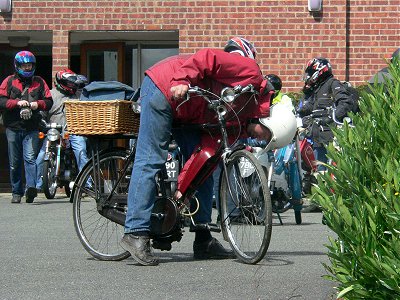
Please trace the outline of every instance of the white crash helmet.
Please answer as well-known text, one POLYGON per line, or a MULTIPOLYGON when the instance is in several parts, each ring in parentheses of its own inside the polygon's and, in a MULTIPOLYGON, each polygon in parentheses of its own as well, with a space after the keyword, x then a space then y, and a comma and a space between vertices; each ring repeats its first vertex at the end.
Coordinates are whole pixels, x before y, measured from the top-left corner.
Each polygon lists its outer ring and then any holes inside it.
POLYGON ((271 132, 272 137, 266 149, 270 150, 274 149, 281 148, 291 143, 295 135, 297 128, 297 123, 296 118, 294 114, 288 105, 278 103, 270 107, 270 116, 265 118, 260 118, 259 120, 261 124, 268 128, 271 132))

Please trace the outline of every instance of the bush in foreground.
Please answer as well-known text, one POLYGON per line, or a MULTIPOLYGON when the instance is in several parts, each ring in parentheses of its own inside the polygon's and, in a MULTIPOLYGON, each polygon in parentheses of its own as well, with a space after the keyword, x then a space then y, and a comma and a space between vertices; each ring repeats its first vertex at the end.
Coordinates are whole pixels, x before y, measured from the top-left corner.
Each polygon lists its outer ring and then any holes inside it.
POLYGON ((356 127, 351 129, 348 125, 335 129, 335 135, 339 148, 328 145, 328 156, 337 164, 329 167, 329 174, 322 175, 318 185, 314 190, 315 201, 321 206, 328 226, 338 235, 334 238, 330 238, 330 243, 327 247, 330 264, 324 266, 331 274, 326 277, 338 282, 338 298, 349 299, 400 299, 400 61, 396 61, 389 65, 392 80, 387 80, 384 84, 372 86, 370 93, 363 93, 360 102, 361 113, 353 118, 356 127))

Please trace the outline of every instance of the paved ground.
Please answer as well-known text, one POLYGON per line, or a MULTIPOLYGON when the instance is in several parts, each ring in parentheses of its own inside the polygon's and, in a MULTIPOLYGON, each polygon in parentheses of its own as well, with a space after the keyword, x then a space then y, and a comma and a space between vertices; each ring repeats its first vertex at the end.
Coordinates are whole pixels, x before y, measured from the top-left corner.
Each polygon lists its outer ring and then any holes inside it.
MULTIPOLYGON (((138 265, 130 258, 120 262, 103 262, 94 260, 82 247, 74 230, 72 215, 72 205, 67 198, 60 197, 53 200, 43 199, 43 194, 32 204, 10 204, 10 194, 0 194, 0 258, 0 300, 11 299, 159 299, 271 299, 321 300, 335 299, 334 283, 322 278, 326 273, 322 263, 328 263, 325 246, 328 236, 333 234, 326 226, 321 225, 321 213, 303 213, 303 225, 295 225, 293 211, 283 214, 284 225, 280 225, 277 218, 274 219, 272 238, 269 250, 265 259, 257 265, 245 265, 236 260, 204 261, 196 261, 192 259, 192 251, 193 233, 186 232, 180 243, 175 243, 171 252, 156 252, 161 258, 161 264, 156 267, 143 267, 138 265)), ((222 240, 221 234, 214 234, 218 239, 222 240)))

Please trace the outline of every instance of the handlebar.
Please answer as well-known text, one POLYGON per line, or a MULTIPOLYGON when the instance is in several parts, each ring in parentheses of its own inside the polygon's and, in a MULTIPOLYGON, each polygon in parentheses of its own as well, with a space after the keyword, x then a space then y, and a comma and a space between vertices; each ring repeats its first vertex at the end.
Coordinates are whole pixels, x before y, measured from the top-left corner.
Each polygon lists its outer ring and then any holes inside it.
POLYGON ((250 84, 244 87, 238 85, 232 88, 231 87, 227 87, 222 90, 220 95, 215 94, 209 90, 204 89, 198 86, 190 86, 186 94, 186 99, 177 106, 176 110, 185 103, 191 99, 191 95, 201 96, 203 99, 209 103, 209 107, 215 110, 220 106, 223 102, 227 104, 231 103, 237 98, 241 95, 249 92, 254 94, 258 93, 252 84, 250 84))
POLYGON ((318 122, 321 118, 327 117, 331 117, 333 122, 336 124, 340 126, 344 125, 346 122, 349 126, 350 127, 355 127, 352 123, 352 119, 349 117, 345 117, 343 118, 344 122, 340 122, 337 118, 336 115, 336 107, 334 106, 330 106, 332 107, 328 107, 325 109, 320 109, 312 111, 312 118, 318 122))
POLYGON ((64 129, 63 128, 63 125, 55 123, 47 123, 43 118, 41 121, 41 125, 46 129, 50 129, 54 128, 60 130, 64 129))
POLYGON ((244 87, 238 85, 232 88, 228 87, 224 88, 221 92, 221 95, 219 96, 208 90, 201 88, 198 86, 189 86, 189 88, 187 94, 187 100, 189 99, 191 94, 194 94, 200 96, 212 96, 220 99, 225 102, 231 102, 241 95, 248 92, 254 93, 258 93, 257 92, 252 84, 250 84, 244 87), (233 97, 232 101, 231 99, 230 101, 229 96, 233 97))

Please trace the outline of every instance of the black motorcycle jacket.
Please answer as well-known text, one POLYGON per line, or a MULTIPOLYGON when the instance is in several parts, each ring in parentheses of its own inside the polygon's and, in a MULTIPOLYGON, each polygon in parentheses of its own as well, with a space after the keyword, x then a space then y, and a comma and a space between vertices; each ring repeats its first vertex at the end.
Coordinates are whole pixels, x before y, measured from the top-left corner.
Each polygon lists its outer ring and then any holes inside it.
POLYGON ((313 120, 311 134, 314 144, 317 147, 325 145, 333 140, 333 135, 330 126, 335 126, 332 117, 332 112, 330 109, 334 104, 336 108, 335 115, 337 120, 342 121, 352 109, 353 103, 351 96, 344 85, 338 80, 331 76, 315 87, 305 100, 302 107, 298 112, 301 117, 312 115, 313 120))
POLYGON ((3 119, 5 127, 15 130, 37 130, 41 118, 40 111, 48 111, 51 107, 53 103, 50 91, 45 81, 40 76, 34 76, 29 80, 23 80, 17 74, 6 77, 0 86, 0 108, 3 112, 3 119), (20 109, 17 104, 19 100, 26 100, 29 102, 37 102, 38 106, 37 110, 32 111, 32 115, 30 119, 25 120, 20 117, 20 109))

